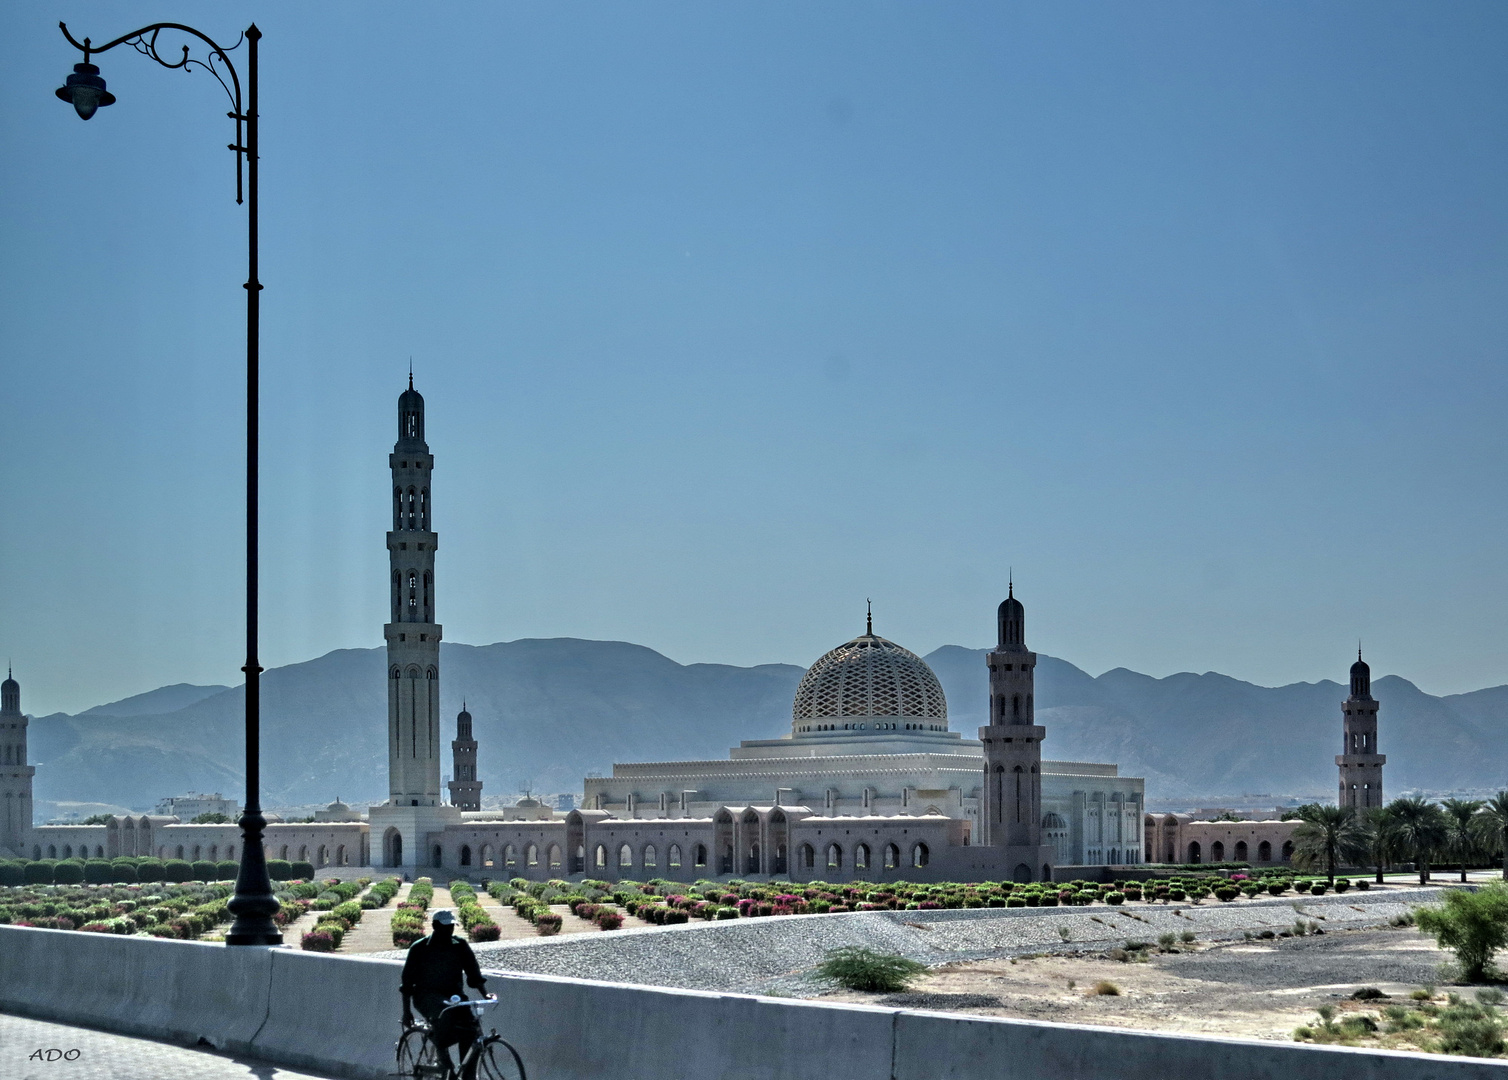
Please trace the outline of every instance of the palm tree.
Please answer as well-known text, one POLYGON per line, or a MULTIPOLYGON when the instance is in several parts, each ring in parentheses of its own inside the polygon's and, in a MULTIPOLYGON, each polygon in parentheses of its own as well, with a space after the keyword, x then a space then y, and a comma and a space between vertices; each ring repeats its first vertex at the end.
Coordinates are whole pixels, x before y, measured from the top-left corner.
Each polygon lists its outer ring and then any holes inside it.
POLYGON ((1353 865, 1367 858, 1370 850, 1369 839, 1353 808, 1312 804, 1300 808, 1301 824, 1294 830, 1293 839, 1295 844, 1294 861, 1302 870, 1323 866, 1333 887, 1337 865, 1343 863, 1353 865))
POLYGON ((1383 884, 1384 869, 1395 853, 1398 845, 1394 819, 1387 807, 1373 807, 1362 812, 1362 823, 1366 830, 1372 860, 1376 868, 1376 884, 1383 884))
POLYGON ((1451 798, 1441 801, 1446 823, 1448 848, 1457 856, 1460 868, 1460 879, 1463 884, 1467 881, 1466 864, 1476 853, 1478 830, 1473 820, 1485 804, 1479 800, 1464 800, 1451 798))
POLYGON ((1508 882, 1508 789, 1498 793, 1484 803, 1482 809, 1475 822, 1483 847, 1489 851, 1495 850, 1503 857, 1503 879, 1508 882))
POLYGON ((1413 855, 1419 871, 1421 886, 1429 882, 1429 862, 1434 853, 1446 843, 1448 835, 1443 813, 1437 805, 1419 797, 1397 798, 1387 806, 1393 818, 1399 848, 1413 855))

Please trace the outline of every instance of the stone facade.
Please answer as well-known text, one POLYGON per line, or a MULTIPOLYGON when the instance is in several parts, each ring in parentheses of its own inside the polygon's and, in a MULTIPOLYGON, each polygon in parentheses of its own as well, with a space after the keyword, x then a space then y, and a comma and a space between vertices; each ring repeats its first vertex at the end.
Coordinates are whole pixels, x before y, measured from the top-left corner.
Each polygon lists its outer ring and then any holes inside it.
POLYGON ((0 687, 0 854, 21 855, 33 823, 32 782, 35 768, 28 764, 27 741, 28 719, 20 707, 20 688, 10 671, 0 687))
POLYGON ((1147 862, 1188 863, 1248 862, 1258 866, 1285 865, 1291 862, 1294 847, 1293 832, 1301 823, 1297 821, 1197 821, 1189 814, 1145 814, 1144 825, 1145 858, 1147 862))

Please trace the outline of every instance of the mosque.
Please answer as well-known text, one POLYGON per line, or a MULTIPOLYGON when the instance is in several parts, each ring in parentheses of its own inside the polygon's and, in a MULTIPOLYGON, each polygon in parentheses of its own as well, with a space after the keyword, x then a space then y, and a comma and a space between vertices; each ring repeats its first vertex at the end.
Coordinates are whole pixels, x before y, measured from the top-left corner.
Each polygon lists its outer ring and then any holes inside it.
MULTIPOLYGON (((945 695, 934 673, 920 656, 874 633, 871 616, 862 634, 819 657, 797 685, 789 735, 743 742, 723 760, 615 764, 610 777, 587 777, 582 807, 562 814, 529 798, 500 811, 483 811, 471 714, 463 708, 457 720, 448 802, 441 785, 440 642, 434 579, 439 538, 432 524, 431 477, 435 462, 424 435, 424 403, 410 380, 398 403, 399 436, 391 455, 392 529, 388 531, 390 618, 384 630, 387 651, 389 798, 362 817, 338 800, 309 823, 268 825, 267 857, 307 860, 319 867, 367 866, 476 876, 629 878, 788 877, 797 880, 1049 880, 1065 871, 1162 861, 1217 861, 1216 855, 1259 862, 1287 861, 1291 823, 1252 823, 1252 828, 1144 813, 1144 780, 1120 776, 1117 765, 1044 760, 1045 728, 1034 720, 1035 657, 1026 645, 1024 607, 1011 588, 997 611, 997 645, 987 656, 990 720, 972 739, 950 729, 945 695)), ((112 819, 107 825, 31 827, 31 777, 17 683, 7 678, 0 699, 1 852, 37 858, 151 856, 234 860, 239 828, 151 815, 112 819)), ((1376 708, 1367 667, 1358 659, 1345 711, 1344 753, 1338 760, 1343 805, 1380 806, 1382 756, 1376 753, 1376 708)))

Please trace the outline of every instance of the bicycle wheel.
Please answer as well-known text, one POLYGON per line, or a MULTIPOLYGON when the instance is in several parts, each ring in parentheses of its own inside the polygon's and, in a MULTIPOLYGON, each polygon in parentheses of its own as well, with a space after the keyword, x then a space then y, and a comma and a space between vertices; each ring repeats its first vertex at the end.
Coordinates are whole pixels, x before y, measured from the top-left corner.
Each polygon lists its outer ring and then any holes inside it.
POLYGON ((526 1080, 526 1074, 519 1056, 512 1046, 500 1038, 489 1038, 484 1044, 480 1052, 476 1074, 477 1080, 526 1080))
POLYGON ((434 1043, 429 1039, 426 1031, 415 1028, 406 1032, 397 1045, 397 1076, 410 1080, 441 1080, 446 1074, 446 1068, 434 1043))

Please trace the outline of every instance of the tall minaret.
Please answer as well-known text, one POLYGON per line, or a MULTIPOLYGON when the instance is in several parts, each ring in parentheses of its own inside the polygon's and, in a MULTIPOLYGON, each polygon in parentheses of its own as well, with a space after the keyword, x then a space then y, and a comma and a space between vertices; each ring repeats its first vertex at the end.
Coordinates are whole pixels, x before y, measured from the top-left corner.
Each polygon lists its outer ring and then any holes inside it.
POLYGON ((984 753, 984 795, 981 804, 984 845, 1004 850, 1003 869, 1016 881, 1050 880, 1054 847, 1042 843, 1041 812, 1041 746, 1046 729, 1034 723, 1034 670, 1037 658, 1024 644, 1024 607, 1013 595, 1013 582, 998 610, 998 646, 986 656, 990 675, 990 723, 978 730, 984 753))
POLYGON ((464 707, 457 717, 457 737, 451 744, 453 752, 453 778, 448 784, 452 805, 461 811, 480 811, 482 782, 477 778, 477 743, 473 736, 471 715, 464 707))
POLYGON ((12 852, 19 856, 32 828, 32 780, 35 768, 27 764, 27 735, 28 719, 20 710, 20 686, 9 673, 0 687, 0 805, 0 852, 12 852))
POLYGON ((1377 752, 1377 716, 1380 706, 1371 693, 1369 666, 1362 660, 1360 647, 1357 660, 1350 669, 1350 695, 1343 703, 1343 753, 1334 759, 1339 769, 1339 806, 1362 810, 1383 806, 1382 770, 1386 757, 1377 752))
POLYGON ((393 528, 386 536, 390 559, 391 620, 384 629, 388 652, 388 714, 390 806, 438 806, 441 802, 440 768, 439 669, 440 626, 435 620, 434 566, 437 535, 431 528, 431 476, 434 460, 424 439, 424 402, 409 375, 409 386, 398 402, 399 435, 390 459, 393 481, 393 528))

